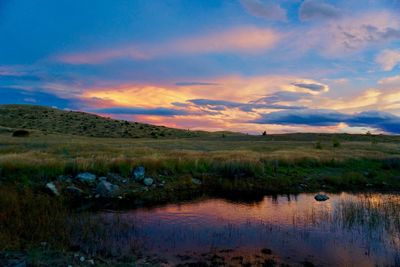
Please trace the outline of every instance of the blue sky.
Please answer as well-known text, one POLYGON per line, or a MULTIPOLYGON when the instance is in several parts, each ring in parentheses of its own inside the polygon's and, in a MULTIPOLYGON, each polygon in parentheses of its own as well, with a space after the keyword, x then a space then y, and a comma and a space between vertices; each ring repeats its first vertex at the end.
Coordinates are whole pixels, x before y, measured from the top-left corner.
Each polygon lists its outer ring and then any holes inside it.
POLYGON ((118 118, 183 128, 213 130, 228 130, 255 133, 265 130, 269 132, 356 132, 399 133, 400 111, 400 0, 363 1, 293 0, 272 1, 268 0, 171 0, 81 1, 61 0, 0 0, 0 104, 21 103, 53 106, 64 109, 80 110, 118 118))

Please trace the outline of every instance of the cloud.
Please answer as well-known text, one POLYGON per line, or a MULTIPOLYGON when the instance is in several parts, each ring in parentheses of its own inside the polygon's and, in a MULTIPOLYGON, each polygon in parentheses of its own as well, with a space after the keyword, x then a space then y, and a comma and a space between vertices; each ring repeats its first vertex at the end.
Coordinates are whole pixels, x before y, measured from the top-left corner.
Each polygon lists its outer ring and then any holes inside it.
POLYGON ((400 117, 389 113, 377 111, 367 111, 351 114, 342 113, 337 111, 331 110, 312 109, 310 110, 302 110, 294 112, 292 111, 280 111, 263 114, 260 118, 249 122, 253 123, 266 124, 291 125, 324 126, 332 126, 344 123, 352 127, 369 127, 379 129, 386 132, 400 134, 400 117))
POLYGON ((252 112, 257 109, 302 109, 306 107, 300 106, 292 106, 282 105, 270 104, 250 102, 248 103, 242 103, 238 102, 221 100, 203 99, 193 99, 187 101, 197 106, 203 107, 207 107, 214 110, 224 110, 227 108, 237 108, 245 112, 252 112))
POLYGON ((180 86, 211 86, 209 85, 213 86, 218 85, 217 83, 203 82, 179 82, 175 83, 175 85, 180 86))
POLYGON ((45 92, 37 91, 30 91, 23 88, 16 87, 0 86, 0 104, 25 104, 30 103, 28 104, 34 103, 40 105, 52 106, 56 106, 60 108, 65 108, 78 103, 80 102, 76 99, 71 99, 61 98, 53 94, 45 92))
POLYGON ((400 87, 400 75, 395 75, 397 76, 394 76, 383 78, 378 81, 378 84, 385 86, 391 86, 400 87))
POLYGON ((282 102, 289 102, 298 101, 302 99, 309 99, 313 95, 309 93, 297 92, 284 91, 280 91, 275 93, 274 93, 264 97, 251 102, 251 103, 268 104, 282 102))
POLYGON ((108 114, 129 115, 143 115, 164 116, 177 116, 188 115, 189 113, 188 111, 169 108, 153 108, 133 107, 109 107, 111 108, 93 109, 89 110, 92 112, 104 114, 108 114))
POLYGON ((286 21, 287 19, 286 10, 285 10, 280 6, 276 3, 272 3, 272 1, 268 0, 240 0, 240 2, 246 10, 249 13, 254 16, 262 18, 269 20, 286 21))
POLYGON ((395 12, 388 10, 382 10, 380 11, 367 11, 360 13, 356 13, 351 16, 345 16, 317 24, 310 28, 303 31, 292 32, 291 37, 291 41, 288 45, 294 47, 292 49, 299 54, 303 54, 310 50, 316 50, 322 55, 328 57, 345 57, 350 54, 362 52, 373 47, 378 48, 387 44, 400 38, 400 17, 395 12))
POLYGON ((330 89, 329 88, 327 85, 314 83, 305 83, 300 82, 296 83, 293 83, 291 84, 297 87, 307 89, 316 92, 326 92, 330 89))
POLYGON ((323 19, 328 18, 326 19, 338 18, 341 14, 341 10, 332 5, 322 2, 324 1, 316 0, 305 0, 301 5, 299 11, 299 15, 301 20, 319 19, 323 19))
POLYGON ((57 55, 52 59, 54 60, 70 64, 98 64, 117 59, 122 59, 145 60, 156 58, 162 58, 183 55, 199 54, 222 53, 257 54, 264 52, 274 47, 280 39, 280 34, 270 29, 251 26, 241 26, 241 27, 229 29, 224 31, 212 32, 200 35, 195 35, 168 41, 161 44, 145 44, 139 45, 135 44, 111 49, 104 49, 79 53, 57 55))
POLYGON ((386 71, 390 71, 394 69, 396 66, 400 64, 400 50, 393 50, 387 49, 385 50, 384 50, 376 57, 375 62, 381 66, 382 70, 386 71))

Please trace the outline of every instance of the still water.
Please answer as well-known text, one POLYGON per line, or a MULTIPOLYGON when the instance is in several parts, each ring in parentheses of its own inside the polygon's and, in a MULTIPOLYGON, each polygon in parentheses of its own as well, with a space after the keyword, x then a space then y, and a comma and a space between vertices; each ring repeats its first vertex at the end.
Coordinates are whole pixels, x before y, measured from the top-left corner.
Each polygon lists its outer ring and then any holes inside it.
POLYGON ((323 202, 314 201, 314 194, 267 196, 257 202, 235 202, 222 199, 203 199, 186 203, 169 205, 148 209, 138 209, 130 211, 116 212, 107 211, 92 216, 96 222, 101 222, 95 231, 79 237, 75 240, 90 253, 107 253, 118 256, 135 252, 145 257, 159 259, 154 263, 168 265, 185 264, 221 266, 242 266, 246 264, 250 266, 294 266, 400 266, 400 194, 354 194, 342 193, 340 194, 329 194, 330 200, 323 202))

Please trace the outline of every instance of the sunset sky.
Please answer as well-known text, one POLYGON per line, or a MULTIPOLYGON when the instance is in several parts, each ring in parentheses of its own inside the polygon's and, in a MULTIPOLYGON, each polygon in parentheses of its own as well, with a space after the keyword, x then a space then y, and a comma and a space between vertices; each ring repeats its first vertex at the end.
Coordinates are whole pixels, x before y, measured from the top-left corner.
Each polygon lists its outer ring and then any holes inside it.
POLYGON ((115 118, 188 129, 226 130, 257 134, 265 130, 270 133, 301 132, 367 132, 400 134, 400 0, 280 0, 117 0, 0 0, 0 104, 20 103, 51 106, 59 108, 85 111, 115 118))

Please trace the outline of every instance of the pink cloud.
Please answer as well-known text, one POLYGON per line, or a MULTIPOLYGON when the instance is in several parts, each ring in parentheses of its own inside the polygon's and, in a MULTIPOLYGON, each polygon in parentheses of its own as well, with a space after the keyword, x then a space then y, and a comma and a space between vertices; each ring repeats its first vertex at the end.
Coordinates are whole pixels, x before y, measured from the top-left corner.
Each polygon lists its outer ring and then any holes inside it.
POLYGON ((376 63, 378 63, 384 71, 389 71, 393 70, 396 66, 400 64, 400 50, 390 50, 389 49, 382 51, 376 58, 376 63))
POLYGON ((132 46, 133 47, 125 48, 114 49, 104 50, 99 50, 91 52, 76 53, 66 54, 56 56, 56 60, 60 61, 64 63, 73 64, 96 64, 108 61, 117 58, 123 58, 142 59, 142 60, 150 58, 151 56, 147 54, 143 51, 141 51, 137 48, 132 46))
POLYGON ((299 29, 291 33, 286 35, 292 41, 287 43, 293 55, 302 55, 311 49, 315 49, 321 54, 327 57, 342 57, 361 52, 369 48, 382 46, 396 39, 400 34, 400 20, 398 14, 388 10, 382 10, 380 11, 372 11, 343 16, 335 19, 329 20, 324 23, 315 24, 309 29, 305 28, 299 29))
POLYGON ((280 34, 269 29, 250 26, 226 30, 219 32, 213 32, 203 35, 191 36, 166 42, 163 44, 132 45, 113 49, 107 49, 90 52, 75 53, 58 55, 53 58, 58 61, 71 64, 96 64, 119 58, 127 58, 139 60, 144 60, 153 58, 166 57, 171 55, 190 54, 225 53, 255 54, 264 52, 269 49, 275 46, 280 39, 280 34))

